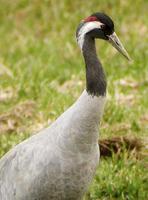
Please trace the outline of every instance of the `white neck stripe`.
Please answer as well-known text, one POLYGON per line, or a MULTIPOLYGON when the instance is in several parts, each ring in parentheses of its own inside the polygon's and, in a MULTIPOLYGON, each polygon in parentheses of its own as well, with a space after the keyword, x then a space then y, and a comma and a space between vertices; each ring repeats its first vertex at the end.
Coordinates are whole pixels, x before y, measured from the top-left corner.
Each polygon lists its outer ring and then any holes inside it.
POLYGON ((78 34, 77 40, 80 47, 82 49, 84 42, 84 40, 85 34, 96 28, 99 28, 97 29, 101 28, 102 23, 97 21, 92 21, 94 22, 88 22, 84 24, 84 25, 80 30, 78 34))

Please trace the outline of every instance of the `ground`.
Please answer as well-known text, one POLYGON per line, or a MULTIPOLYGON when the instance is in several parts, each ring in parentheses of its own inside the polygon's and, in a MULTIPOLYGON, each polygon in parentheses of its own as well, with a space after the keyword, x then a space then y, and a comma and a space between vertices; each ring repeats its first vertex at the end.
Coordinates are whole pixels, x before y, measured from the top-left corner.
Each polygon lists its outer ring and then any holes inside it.
MULTIPOLYGON (((30 1, 26 0, 21 1, 17 0, 10 1, 6 0, 1 0, 0 13, 0 101, 0 156, 4 155, 10 148, 52 122, 67 108, 77 99, 85 86, 85 69, 81 53, 77 45, 75 38, 75 31, 78 24, 82 19, 94 12, 99 11, 103 11, 110 15, 115 23, 115 30, 133 60, 129 62, 116 52, 107 42, 101 41, 97 41, 97 51, 100 58, 105 69, 108 82, 108 87, 107 102, 103 119, 102 120, 100 132, 100 138, 112 137, 119 135, 136 136, 144 141, 146 147, 146 140, 148 113, 147 88, 148 84, 147 57, 148 51, 147 47, 148 39, 147 34, 148 28, 148 20, 146 15, 148 7, 147 0, 135 0, 116 1, 109 0, 103 1, 99 0, 83 1, 76 0, 72 1, 64 0, 60 1, 56 0, 34 0, 30 1)), ((85 199, 94 200, 105 200, 111 199, 147 200, 147 184, 146 171, 147 167, 145 157, 146 151, 144 147, 141 157, 137 159, 133 154, 129 155, 126 151, 119 158, 115 155, 107 159, 102 158, 96 174, 95 178, 85 199)))

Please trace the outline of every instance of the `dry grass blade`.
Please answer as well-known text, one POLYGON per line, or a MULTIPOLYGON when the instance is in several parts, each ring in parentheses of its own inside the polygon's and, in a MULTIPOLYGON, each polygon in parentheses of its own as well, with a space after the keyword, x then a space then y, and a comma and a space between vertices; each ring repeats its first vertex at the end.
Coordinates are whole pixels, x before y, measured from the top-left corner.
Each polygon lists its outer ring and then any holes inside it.
POLYGON ((129 87, 135 89, 139 88, 142 83, 140 83, 136 81, 135 80, 130 78, 125 78, 127 79, 121 79, 118 81, 116 82, 120 84, 118 85, 120 85, 124 87, 129 87))
POLYGON ((142 144, 141 140, 139 138, 135 137, 119 136, 121 137, 115 137, 111 138, 103 139, 99 141, 100 148, 100 152, 101 156, 105 157, 108 156, 112 156, 112 153, 116 153, 118 155, 126 149, 126 150, 130 152, 132 151, 139 152, 141 149, 143 145, 142 144))
POLYGON ((11 133, 15 131, 17 133, 21 131, 19 130, 22 130, 24 126, 24 124, 23 120, 27 118, 27 119, 32 117, 34 114, 35 106, 35 102, 31 101, 27 101, 25 102, 20 104, 16 106, 11 110, 8 112, 1 115, 0 116, 0 134, 9 133, 11 133))
POLYGON ((10 100, 13 98, 15 98, 17 96, 16 91, 15 91, 11 88, 7 88, 2 90, 0 88, 0 102, 2 102, 10 100))
POLYGON ((10 77, 13 78, 13 74, 11 70, 6 67, 6 66, 1 63, 0 64, 0 76, 1 76, 5 74, 10 77))

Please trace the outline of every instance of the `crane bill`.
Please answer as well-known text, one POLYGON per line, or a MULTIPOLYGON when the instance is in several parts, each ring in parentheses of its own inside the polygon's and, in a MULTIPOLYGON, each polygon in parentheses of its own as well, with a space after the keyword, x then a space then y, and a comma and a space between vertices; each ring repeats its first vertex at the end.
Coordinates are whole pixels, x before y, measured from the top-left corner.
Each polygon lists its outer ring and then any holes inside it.
POLYGON ((108 34, 109 41, 112 45, 114 47, 125 57, 129 60, 131 60, 130 56, 129 55, 120 41, 118 37, 115 32, 113 34, 109 35, 108 34))

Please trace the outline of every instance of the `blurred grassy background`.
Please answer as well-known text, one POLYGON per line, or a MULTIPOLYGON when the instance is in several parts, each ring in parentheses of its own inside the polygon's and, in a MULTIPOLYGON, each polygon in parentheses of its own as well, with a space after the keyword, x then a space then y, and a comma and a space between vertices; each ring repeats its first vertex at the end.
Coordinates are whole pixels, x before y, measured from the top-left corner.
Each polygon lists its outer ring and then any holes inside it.
MULTIPOLYGON (((148 2, 145 0, 137 0, 134 2, 131 0, 107 0, 104 2, 100 0, 93 0, 89 1, 79 0, 72 1, 64 0, 60 1, 56 0, 34 0, 30 1, 26 0, 15 0, 11 1, 5 0, 1 0, 0 3, 0 65, 0 157, 14 145, 53 121, 67 108, 75 101, 85 87, 85 68, 81 54, 75 39, 75 31, 78 24, 82 19, 94 12, 99 11, 103 11, 112 17, 115 24, 116 32, 131 56, 133 60, 130 64, 104 41, 97 41, 97 46, 98 52, 107 75, 108 83, 108 100, 101 126, 100 134, 100 138, 121 135, 135 135, 140 138, 146 140, 148 116, 148 99, 147 95, 148 77, 147 47, 148 41, 147 33, 148 29, 148 19, 146 15, 148 8, 148 2)), ((147 183, 145 158, 138 160, 132 156, 129 157, 125 151, 120 159, 115 157, 106 160, 102 159, 94 181, 86 198, 85 199, 97 200, 114 199, 131 199, 147 200, 147 195, 146 187, 147 183)))

